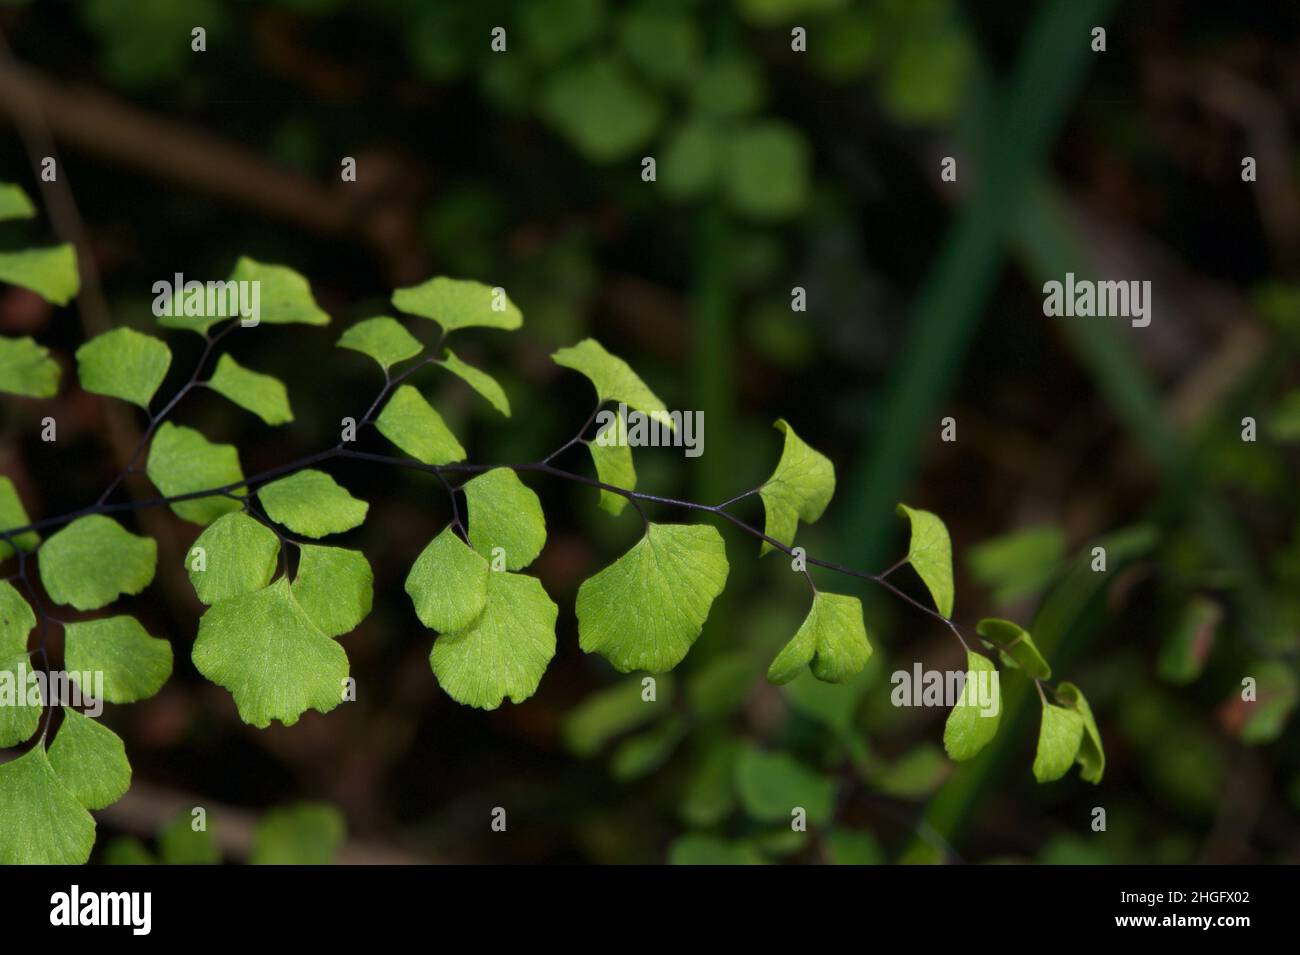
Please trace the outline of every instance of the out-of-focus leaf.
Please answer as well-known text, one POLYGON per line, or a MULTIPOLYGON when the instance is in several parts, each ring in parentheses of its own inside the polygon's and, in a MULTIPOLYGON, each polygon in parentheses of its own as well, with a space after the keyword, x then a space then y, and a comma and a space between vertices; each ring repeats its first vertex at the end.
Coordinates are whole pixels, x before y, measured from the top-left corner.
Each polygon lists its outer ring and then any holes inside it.
POLYGON ((1184 607, 1175 625, 1163 643, 1157 663, 1157 672, 1163 680, 1178 685, 1184 685, 1194 682, 1203 670, 1215 643, 1216 631, 1222 617, 1222 609, 1219 604, 1203 596, 1196 596, 1184 607))
POLYGON ((986 541, 970 549, 965 557, 971 574, 981 585, 993 589, 995 602, 1002 606, 1037 594, 1046 586, 1063 564, 1065 543, 1064 535, 1054 527, 1044 526, 1021 530, 986 541))

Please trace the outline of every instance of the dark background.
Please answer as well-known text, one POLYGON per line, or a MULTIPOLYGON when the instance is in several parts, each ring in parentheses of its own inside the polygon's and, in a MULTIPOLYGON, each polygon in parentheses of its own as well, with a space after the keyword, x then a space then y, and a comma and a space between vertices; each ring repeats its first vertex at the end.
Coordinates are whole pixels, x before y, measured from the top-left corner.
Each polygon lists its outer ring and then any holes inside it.
MULTIPOLYGON (((212 394, 187 398, 176 419, 238 446, 248 474, 333 443, 340 417, 364 410, 382 382, 368 360, 332 347, 347 323, 387 311, 390 290, 440 273, 505 286, 526 317, 519 333, 469 332, 456 350, 503 381, 516 411, 506 423, 456 381, 429 373, 419 379, 476 461, 532 461, 567 439, 589 410, 589 384, 551 365, 549 351, 591 334, 629 361, 670 407, 705 411, 705 455, 638 451, 641 489, 715 502, 762 481, 779 456, 778 416, 835 462, 840 486, 828 513, 797 540, 813 554, 878 571, 906 547, 896 500, 938 512, 954 536, 958 620, 1007 615, 1031 626, 1060 677, 1081 685, 1096 711, 1110 760, 1104 782, 1037 785, 1030 774, 1038 707, 1020 686, 994 745, 957 770, 941 754, 943 710, 891 708, 890 671, 961 666, 960 647, 945 629, 885 595, 818 573, 822 586, 863 596, 876 655, 865 678, 825 694, 767 685, 761 673, 806 611, 806 585, 727 527, 729 585, 674 684, 681 739, 641 762, 617 755, 625 734, 580 757, 566 743, 566 718, 618 676, 578 649, 571 602, 579 584, 634 541, 639 519, 597 512, 593 490, 533 479, 547 512, 549 544, 534 569, 561 607, 558 651, 535 698, 488 714, 456 705, 440 691, 426 663, 430 642, 401 589, 409 564, 447 519, 444 493, 430 477, 342 462, 334 472, 373 508, 349 539, 375 566, 376 609, 346 645, 360 701, 263 732, 239 723, 229 694, 199 678, 187 656, 200 611, 180 562, 197 529, 160 510, 139 513, 139 527, 160 539, 159 579, 128 607, 177 648, 175 677, 155 700, 108 712, 136 768, 132 793, 101 817, 98 858, 118 834, 149 840, 181 806, 211 806, 229 860, 246 854, 248 828, 265 809, 305 800, 335 804, 347 819, 349 860, 653 862, 688 857, 813 861, 1294 862, 1300 855, 1300 748, 1292 727, 1300 598, 1295 347, 1300 340, 1300 16, 1294 3, 993 3, 818 0, 441 2, 42 0, 1 5, 6 123, 22 85, 50 129, 84 232, 70 236, 42 218, 0 233, 8 248, 29 237, 81 241, 99 272, 106 304, 53 309, 18 288, 0 289, 0 330, 35 336, 64 360, 103 322, 152 329, 151 284, 164 278, 225 276, 241 254, 299 269, 334 322, 328 329, 273 326, 232 353, 287 382, 297 420, 271 430, 212 394), (836 784, 836 825, 792 841, 723 785, 710 813, 689 802, 710 768, 750 744, 785 753, 836 784), (1041 283, 1065 274, 1153 281, 1153 323, 1043 317, 1041 283), (509 834, 489 832, 490 807, 509 807, 509 834), (1085 569, 1097 543, 1111 551, 1107 575, 1085 569), (1259 679, 1260 703, 1240 703, 1242 677, 1259 679), (958 183, 939 181, 942 156, 958 158, 958 183), (339 183, 341 157, 356 157, 358 182, 339 183), (791 287, 807 289, 808 312, 790 312, 791 287), (790 51, 792 27, 807 28, 808 53, 790 51), (490 52, 492 27, 507 28, 507 53, 490 52), (207 52, 190 52, 190 29, 207 28, 207 52), (1089 49, 1091 27, 1106 26, 1107 52, 1089 49), (957 419, 957 442, 940 442, 942 417, 957 419), (658 182, 641 181, 644 155, 657 157, 658 182), (1258 420, 1259 441, 1240 440, 1245 415, 1258 420), (1089 829, 1094 806, 1107 809, 1107 832, 1089 829), (1240 179, 1246 155, 1258 160, 1258 182, 1240 179)), ((57 400, 1 403, 0 464, 37 517, 64 513, 92 501, 115 471, 123 435, 141 424, 106 400, 67 386, 57 400), (56 446, 38 441, 44 414, 60 421, 56 446)), ((10 124, 0 139, 0 173, 47 206, 22 140, 10 124)), ((170 333, 177 384, 197 357, 197 337, 170 333)), ((757 500, 739 511, 761 523, 757 500)))

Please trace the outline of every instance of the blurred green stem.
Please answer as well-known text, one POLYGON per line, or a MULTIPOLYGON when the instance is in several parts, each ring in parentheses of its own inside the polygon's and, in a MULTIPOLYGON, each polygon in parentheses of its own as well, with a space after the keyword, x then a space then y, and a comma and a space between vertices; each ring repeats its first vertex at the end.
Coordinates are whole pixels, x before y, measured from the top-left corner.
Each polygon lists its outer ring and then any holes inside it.
POLYGON ((980 158, 979 180, 954 225, 918 298, 899 360, 895 364, 863 456, 848 485, 856 490, 840 537, 839 558, 869 566, 880 562, 890 542, 893 508, 915 470, 921 446, 939 433, 940 411, 1006 256, 1006 248, 1028 185, 1035 180, 1093 57, 1088 41, 1091 28, 1104 23, 1114 0, 1074 0, 1043 5, 1033 22, 1003 107, 983 117, 993 149, 980 158))
POLYGON ((733 304, 729 255, 731 227, 721 202, 715 199, 700 210, 695 224, 693 285, 690 303, 694 346, 692 376, 696 407, 704 413, 707 453, 700 456, 694 494, 698 500, 722 500, 732 489, 731 432, 733 417, 732 374, 733 334, 731 324, 733 304))

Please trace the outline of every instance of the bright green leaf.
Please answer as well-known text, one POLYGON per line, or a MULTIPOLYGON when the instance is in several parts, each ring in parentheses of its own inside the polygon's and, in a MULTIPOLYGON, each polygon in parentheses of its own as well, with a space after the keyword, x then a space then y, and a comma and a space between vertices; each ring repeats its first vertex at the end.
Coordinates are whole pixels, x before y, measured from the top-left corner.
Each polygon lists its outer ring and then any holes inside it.
POLYGON ((82 345, 76 352, 79 380, 86 391, 120 398, 147 410, 154 395, 166 376, 172 357, 170 348, 160 339, 123 327, 99 335, 82 345))
MULTIPOLYGON (((173 654, 170 642, 150 635, 134 617, 122 615, 69 623, 65 627, 65 665, 71 676, 81 684, 82 674, 103 673, 103 699, 117 704, 130 703, 149 698, 156 694, 172 674, 173 654)), ((95 687, 82 685, 83 694, 92 695, 95 687)))
POLYGON ((59 365, 49 357, 49 350, 36 343, 31 337, 13 338, 0 336, 0 392, 38 398, 48 398, 57 394, 61 371, 59 365))
POLYGON ((40 686, 29 655, 23 650, 0 653, 0 747, 14 746, 31 738, 38 731, 42 711, 40 686))
POLYGON ((518 704, 533 695, 556 649, 555 626, 558 610, 536 578, 505 572, 489 573, 486 607, 468 629, 438 636, 430 653, 430 665, 443 689, 459 703, 489 710, 496 709, 506 697, 518 704))
POLYGON ((118 801, 129 788, 132 773, 122 740, 110 729, 93 719, 65 706, 63 721, 48 751, 49 761, 59 779, 86 809, 102 809, 118 801))
MULTIPOLYGON (((198 431, 166 421, 154 436, 145 468, 150 479, 165 496, 174 497, 238 484, 244 477, 234 445, 212 443, 198 431)), ((207 524, 224 514, 241 509, 241 503, 223 495, 214 495, 172 503, 171 508, 180 518, 199 524, 207 524)), ((241 495, 246 491, 242 487, 231 490, 232 494, 241 495)))
MULTIPOLYGON (((31 521, 12 481, 6 477, 0 476, 0 530, 14 529, 29 525, 31 521)), ((39 535, 34 531, 27 531, 17 535, 13 539, 20 550, 31 551, 39 542, 39 535)), ((13 549, 8 542, 0 540, 0 560, 12 555, 13 549)))
MULTIPOLYGON (((831 500, 835 489, 835 473, 830 460, 803 442, 784 419, 778 419, 773 426, 785 435, 782 454, 772 475, 758 491, 765 508, 765 531, 768 536, 792 547, 799 520, 810 523, 819 519, 831 500)), ((764 540, 759 552, 764 555, 774 547, 764 540)))
POLYGON ((442 465, 464 460, 466 452, 437 411, 411 385, 401 385, 393 394, 375 422, 377 429, 398 448, 425 464, 442 465))
POLYGON ((260 589, 268 584, 276 571, 280 547, 277 535, 263 524, 241 511, 219 517, 202 532, 191 547, 185 562, 187 573, 200 601, 209 605, 221 600, 260 589))
POLYGON ((670 670, 683 659, 699 635, 712 604, 725 585, 729 568, 722 539, 714 527, 703 525, 665 525, 651 523, 642 539, 618 560, 581 584, 576 602, 581 648, 586 652, 600 652, 622 673, 641 668, 655 673, 670 670))
POLYGON ((487 599, 489 564, 485 558, 473 550, 448 526, 427 545, 412 566, 405 583, 405 589, 412 601, 417 616, 426 627, 442 633, 466 629, 483 612, 487 599))
MULTIPOLYGON (((615 414, 612 420, 600 430, 595 439, 586 442, 595 466, 598 480, 606 484, 631 490, 635 489, 637 478, 631 448, 627 440, 626 422, 621 414, 615 414)), ((601 488, 599 495, 599 507, 617 517, 628 503, 628 497, 601 488)))
POLYGON ((1079 711, 1048 704, 1042 706, 1042 714, 1036 754, 1033 764, 1033 773, 1038 782, 1043 783, 1054 781, 1064 776, 1074 762, 1079 752, 1084 732, 1084 719, 1079 711))
POLYGON ((477 281, 455 279, 439 276, 415 286, 396 290, 392 297, 392 304, 403 312, 434 320, 446 332, 469 327, 482 327, 509 330, 517 329, 523 325, 522 313, 501 287, 490 287, 477 281))
POLYGON ((348 633, 357 627, 370 612, 373 600, 373 572, 364 554, 357 550, 315 545, 301 545, 297 573, 290 589, 301 607, 324 634, 332 637, 348 633))
POLYGON ((765 752, 753 747, 746 747, 739 755, 734 768, 736 789, 742 806, 750 816, 760 821, 789 823, 796 808, 801 808, 806 812, 808 820, 817 823, 828 822, 832 816, 836 786, 833 779, 814 772, 784 752, 765 752))
POLYGON ((953 610, 954 591, 951 542, 948 531, 942 520, 930 512, 911 508, 900 502, 896 512, 909 518, 911 529, 907 560, 925 584, 931 595, 936 607, 944 617, 950 618, 953 610))
POLYGON ((318 803, 306 803, 269 810, 258 823, 254 833, 249 863, 255 865, 328 865, 333 863, 345 839, 346 827, 342 813, 334 806, 318 803))
POLYGON ((295 533, 314 538, 347 531, 362 524, 370 506, 365 502, 352 496, 327 473, 314 469, 305 469, 260 487, 257 494, 270 518, 295 533))
POLYGON ((545 520, 538 495, 522 482, 514 471, 508 468, 495 468, 465 483, 464 488, 468 511, 470 544, 483 556, 493 560, 495 548, 502 548, 506 570, 517 571, 531 564, 541 552, 546 540, 545 520))
POLYGON ((1040 680, 1050 679, 1051 668, 1036 646, 1030 633, 1011 621, 998 618, 983 618, 976 624, 976 632, 993 643, 998 650, 1000 658, 1005 664, 1022 670, 1031 677, 1040 680))
POLYGON ((979 753, 993 738, 997 731, 1002 713, 1001 689, 998 671, 989 658, 973 651, 967 651, 968 665, 960 697, 948 716, 944 731, 944 746, 950 758, 956 761, 969 760, 979 753))
POLYGON ((0 221, 32 218, 35 214, 35 208, 24 190, 19 186, 7 183, 0 183, 0 221))
POLYGON ((511 414, 509 400, 501 386, 493 377, 477 368, 462 361, 448 348, 440 365, 467 383, 475 391, 487 400, 494 408, 507 417, 511 414))
POLYGON ((1057 687, 1055 693, 1057 699, 1068 708, 1077 711, 1083 720, 1084 734, 1076 757, 1081 769, 1080 775, 1084 780, 1095 784, 1100 782, 1103 776, 1105 767, 1105 755, 1100 732, 1088 702, 1077 686, 1068 682, 1061 682, 1057 687))
POLYGON ((230 277, 231 282, 260 282, 259 297, 260 322, 268 324, 283 324, 296 323, 319 326, 329 325, 330 317, 316 303, 307 280, 293 269, 283 266, 260 263, 248 257, 240 257, 230 277))
POLYGON ((202 616, 193 649, 193 663, 204 676, 231 692, 242 720, 263 729, 275 719, 292 726, 308 708, 325 714, 341 703, 349 667, 347 656, 338 642, 323 634, 292 594, 288 580, 283 577, 263 590, 230 598, 212 606, 202 616))
POLYGON ((595 387, 600 405, 610 400, 623 403, 670 428, 674 427, 665 405, 645 384, 624 360, 609 353, 596 340, 588 338, 573 346, 562 348, 552 354, 552 359, 559 365, 577 371, 587 377, 595 387))
POLYGON ((95 838, 95 824, 93 818, 59 779, 49 761, 44 746, 37 745, 21 756, 0 766, 0 865, 27 864, 84 864, 89 857, 95 838))
POLYGON ((228 354, 222 354, 207 385, 241 407, 255 414, 266 423, 273 426, 293 421, 293 416, 284 384, 273 376, 252 371, 240 365, 228 354))
POLYGON ((70 243, 54 247, 24 250, 12 252, 0 252, 0 281, 27 288, 54 305, 66 305, 79 293, 80 285, 75 249, 70 243))
POLYGON ((105 606, 123 594, 138 594, 152 581, 156 566, 157 545, 151 538, 132 535, 111 518, 101 515, 88 515, 77 519, 49 538, 39 552, 39 568, 41 579, 51 599, 60 604, 69 604, 80 610, 94 610, 105 606))
POLYGON ((817 679, 832 683, 842 683, 863 669, 872 653, 865 627, 861 604, 857 597, 822 592, 816 592, 810 611, 793 638, 774 659, 767 673, 768 680, 777 684, 789 683, 809 665, 817 679))
POLYGON ((379 316, 360 321, 347 329, 337 342, 337 346, 366 354, 375 360, 386 371, 393 365, 419 354, 423 346, 399 321, 387 316, 379 316))
POLYGON ((36 625, 36 618, 30 606, 13 585, 7 581, 0 581, 0 656, 5 658, 26 652, 28 637, 36 625))

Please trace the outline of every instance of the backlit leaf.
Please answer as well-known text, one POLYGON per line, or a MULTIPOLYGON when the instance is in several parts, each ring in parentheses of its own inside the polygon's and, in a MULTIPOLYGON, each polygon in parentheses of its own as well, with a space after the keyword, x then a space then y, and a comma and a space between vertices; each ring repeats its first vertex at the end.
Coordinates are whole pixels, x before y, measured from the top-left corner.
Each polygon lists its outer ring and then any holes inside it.
POLYGON ((1005 664, 1022 670, 1031 677, 1040 680, 1050 679, 1051 668, 1036 646, 1030 633, 1011 621, 998 618, 984 618, 977 623, 975 632, 991 641, 998 650, 1000 658, 1005 664))
POLYGON ((84 344, 77 350, 78 376, 83 388, 94 393, 121 398, 146 410, 166 375, 171 363, 171 350, 160 339, 123 327, 99 335, 84 344))
POLYGON ((261 263, 247 257, 240 257, 230 277, 231 282, 260 282, 259 291, 260 323, 281 324, 296 323, 321 326, 329 324, 331 318, 316 303, 307 280, 297 272, 285 266, 261 263))
POLYGON ((403 312, 434 320, 446 332, 469 327, 481 327, 513 330, 523 326, 522 314, 503 289, 488 286, 476 281, 456 279, 439 276, 415 286, 396 290, 392 297, 392 304, 403 312))
POLYGON ((49 762, 60 780, 82 805, 89 809, 102 809, 118 801, 128 790, 132 776, 122 740, 111 730, 96 720, 84 715, 69 707, 65 707, 63 721, 48 751, 49 762))
POLYGON ((207 604, 260 589, 268 584, 275 573, 280 549, 279 541, 274 532, 258 521, 241 511, 221 516, 207 527, 194 542, 185 560, 187 573, 199 599, 207 604))
POLYGON ((464 489, 468 510, 470 544, 483 556, 492 559, 495 548, 503 549, 506 570, 517 571, 531 564, 541 552, 546 540, 545 520, 538 495, 524 484, 513 470, 506 468, 495 468, 465 483, 464 489))
POLYGON ((30 606, 14 586, 9 581, 0 581, 0 657, 8 657, 25 653, 29 635, 36 625, 36 618, 30 606))
POLYGON ((1062 682, 1056 688, 1055 697, 1065 706, 1078 712, 1083 720, 1084 732, 1076 759, 1081 768, 1080 775, 1086 782, 1099 783, 1103 777, 1105 766, 1105 756, 1101 736, 1091 709, 1086 699, 1077 686, 1068 682, 1062 682))
POLYGON ((271 482, 259 488, 257 495, 270 518, 295 533, 314 538, 318 538, 352 529, 363 523, 369 506, 366 502, 352 496, 327 473, 314 469, 304 469, 286 477, 271 482))
POLYGON ((379 316, 360 321, 347 329, 337 342, 337 347, 349 349, 370 356, 386 370, 395 364, 415 356, 421 352, 423 346, 399 321, 387 316, 379 316))
POLYGON ((0 183, 0 221, 32 218, 35 214, 35 208, 23 189, 19 186, 7 183, 0 183))
POLYGON ((83 684, 83 674, 103 673, 103 700, 118 704, 135 702, 154 696, 172 674, 173 654, 169 641, 151 636, 134 617, 123 615, 69 623, 65 626, 65 666, 81 687, 83 694, 94 696, 95 686, 83 684))
MULTIPOLYGON (((784 419, 778 419, 773 426, 785 435, 782 454, 772 475, 760 488, 759 494, 764 504, 766 534, 788 546, 793 545, 798 522, 813 523, 820 517, 828 505, 835 490, 835 477, 833 465, 827 458, 803 442, 784 419)), ((759 552, 764 555, 774 547, 764 540, 759 552)))
POLYGON ((228 354, 222 354, 207 385, 241 407, 256 415, 269 425, 278 425, 292 421, 293 417, 285 386, 278 378, 250 370, 242 366, 228 354))
POLYGON ((54 247, 29 249, 12 252, 0 252, 0 281, 27 288, 54 305, 66 305, 79 293, 80 285, 75 249, 70 243, 54 247))
POLYGON ((907 560, 925 584, 931 595, 936 607, 944 617, 950 618, 952 614, 954 595, 951 542, 948 531, 942 520, 930 512, 912 508, 900 503, 897 508, 898 514, 908 516, 911 528, 907 560))
POLYGON ((226 599, 210 607, 202 616, 193 649, 193 662, 202 675, 231 692, 242 720, 263 729, 275 719, 292 726, 308 708, 327 713, 341 703, 350 665, 341 645, 320 630, 292 594, 288 580, 284 576, 263 590, 226 599))
POLYGON ((562 348, 552 354, 552 359, 559 365, 579 372, 591 381, 597 392, 598 403, 602 404, 608 401, 620 402, 672 428, 673 423, 663 402, 649 389, 624 360, 609 353, 596 340, 588 338, 573 346, 562 348))
MULTIPOLYGON (((31 521, 12 481, 6 477, 0 476, 0 530, 9 530, 28 525, 31 521)), ((27 531, 17 535, 13 539, 18 548, 24 551, 29 551, 37 545, 40 539, 36 531, 27 531)), ((13 549, 7 541, 0 540, 0 560, 12 555, 13 549)))
POLYGON ((299 564, 291 589, 299 605, 326 636, 337 636, 354 630, 370 612, 373 600, 373 572, 364 554, 357 550, 317 545, 301 545, 299 564))
POLYGON ((84 864, 89 857, 95 838, 95 821, 57 776, 42 745, 36 745, 22 756, 0 765, 0 865, 27 864, 84 864))
MULTIPOLYGON (((238 484, 244 477, 234 445, 212 443, 198 431, 166 421, 153 437, 145 469, 150 479, 164 495, 171 497, 238 484)), ((182 519, 206 525, 224 514, 241 509, 242 503, 220 494, 172 503, 171 508, 182 519)), ((233 489, 231 493, 241 495, 247 492, 242 487, 233 489)))
POLYGON ((464 381, 491 404, 494 408, 507 417, 511 414, 509 400, 501 386, 492 376, 458 358, 451 350, 447 348, 444 358, 439 364, 464 381))
POLYGON ((655 673, 670 670, 683 659, 699 635, 712 604, 725 585, 729 567, 722 539, 714 527, 703 525, 668 525, 651 523, 642 539, 618 560, 581 584, 576 602, 581 649, 602 654, 622 673, 641 668, 655 673))
POLYGON ((840 684, 862 670, 872 653, 865 627, 860 600, 855 597, 823 592, 816 592, 810 611, 793 638, 774 659, 767 673, 768 680, 777 684, 788 683, 809 666, 818 680, 840 684))
MULTIPOLYGON (((637 478, 631 448, 627 440, 626 422, 621 414, 615 414, 608 424, 601 428, 595 439, 586 442, 595 466, 598 480, 606 484, 631 490, 635 489, 637 478)), ((601 488, 599 495, 599 507, 616 516, 627 506, 628 497, 601 488)))
POLYGON ((31 738, 38 731, 43 710, 40 685, 30 657, 24 650, 0 653, 0 696, 0 747, 14 746, 31 738), (8 688, 12 688, 12 699, 9 698, 10 692, 8 688))
POLYGON ((464 630, 481 614, 486 603, 489 571, 488 561, 472 549, 448 525, 427 545, 412 566, 405 583, 405 589, 412 601, 417 616, 426 627, 439 632, 464 630))
POLYGON ((950 758, 956 761, 969 760, 978 754, 996 735, 1002 713, 1001 689, 998 671, 989 658, 973 651, 967 651, 967 669, 960 697, 948 716, 944 731, 944 746, 950 758))
POLYGON ((1078 755, 1084 732, 1084 720, 1080 711, 1047 704, 1043 706, 1036 754, 1033 764, 1033 774, 1039 783, 1053 782, 1066 774, 1078 755))
POLYGON ((38 344, 31 337, 13 338, 0 335, 0 392, 39 398, 48 398, 57 394, 61 371, 59 365, 49 357, 48 349, 38 344))
POLYGON ((435 640, 430 656, 430 665, 444 691, 459 703, 489 710, 497 708, 506 697, 518 704, 533 695, 556 649, 555 626, 558 610, 536 578, 505 572, 489 573, 485 609, 466 630, 442 634, 435 640))
POLYGON ((442 465, 464 460, 466 452, 437 411, 411 385, 401 385, 391 396, 375 423, 378 430, 396 446, 417 460, 430 465, 442 465))
POLYGON ((38 553, 41 580, 50 596, 56 603, 69 604, 80 610, 92 610, 104 607, 123 594, 139 594, 152 580, 155 572, 157 547, 153 539, 130 534, 112 519, 103 515, 88 515, 77 519, 50 537, 38 553))

